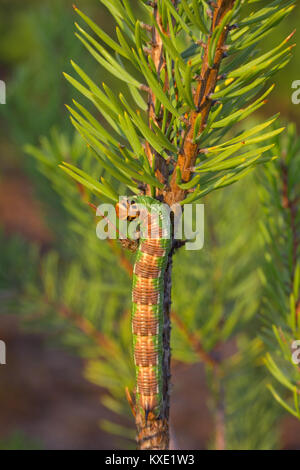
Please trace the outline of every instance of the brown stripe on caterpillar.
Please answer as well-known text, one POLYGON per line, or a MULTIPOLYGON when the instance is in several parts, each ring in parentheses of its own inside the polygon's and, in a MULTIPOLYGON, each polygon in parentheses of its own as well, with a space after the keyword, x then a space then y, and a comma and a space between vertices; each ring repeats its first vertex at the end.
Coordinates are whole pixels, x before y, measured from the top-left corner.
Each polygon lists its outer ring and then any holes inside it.
POLYGON ((154 240, 158 240, 162 238, 164 233, 164 232, 163 228, 158 225, 154 224, 150 224, 146 227, 146 231, 147 237, 143 237, 143 238, 147 238, 147 240, 153 239, 154 240))
MULTIPOLYGON (((160 347, 159 343, 157 341, 157 337, 155 336, 148 336, 150 335, 141 336, 137 335, 135 339, 135 352, 146 357, 147 355, 152 356, 152 352, 154 354, 158 354, 160 347)), ((156 364, 149 364, 149 363, 144 366, 154 365, 156 364)))
POLYGON ((143 336, 148 335, 155 335, 159 333, 159 319, 155 317, 155 315, 152 310, 152 306, 147 305, 136 304, 136 309, 132 318, 132 329, 134 334, 143 336))
POLYGON ((145 278, 157 278, 161 275, 161 270, 159 266, 158 266, 160 258, 146 253, 140 252, 140 256, 138 260, 135 265, 134 272, 135 274, 145 278))
POLYGON ((164 256, 166 251, 165 250, 165 249, 160 247, 160 240, 154 240, 154 242, 152 243, 146 242, 142 242, 141 244, 140 251, 149 255, 159 257, 164 256), (156 242, 158 243, 153 243, 156 242))
POLYGON ((159 388, 157 380, 156 374, 152 367, 139 367, 138 370, 137 382, 138 392, 142 395, 152 395, 158 393, 159 393, 159 388))
POLYGON ((132 330, 135 335, 144 335, 142 336, 149 335, 154 335, 159 334, 159 324, 156 320, 150 319, 137 319, 133 318, 132 323, 132 330))
POLYGON ((156 266, 158 265, 159 257, 155 255, 148 255, 150 254, 140 252, 139 260, 137 261, 141 261, 145 263, 150 266, 156 266))
POLYGON ((161 228, 161 223, 159 215, 154 213, 150 213, 146 210, 141 209, 139 213, 139 218, 143 227, 144 235, 142 238, 149 239, 153 238, 154 239, 158 239, 163 237, 163 233, 164 231, 162 227, 161 228))
POLYGON ((150 350, 144 350, 136 349, 134 353, 134 357, 136 366, 145 367, 158 365, 158 353, 155 351, 148 349, 150 350))
POLYGON ((161 272, 160 268, 154 265, 150 265, 145 262, 144 260, 140 260, 135 264, 134 269, 134 274, 146 278, 150 278, 154 279, 159 277, 161 272))
POLYGON ((136 303, 145 303, 138 300, 138 299, 143 298, 151 300, 154 304, 158 304, 160 299, 160 292, 159 285, 156 280, 149 278, 145 278, 140 276, 136 276, 133 291, 133 298, 137 299, 136 303), (155 281, 155 286, 154 284, 155 281))
POLYGON ((159 301, 159 295, 160 295, 159 291, 151 290, 146 290, 148 289, 143 290, 142 291, 140 287, 138 288, 134 287, 132 292, 132 296, 133 302, 145 305, 156 305, 159 301))
POLYGON ((142 242, 152 246, 155 246, 160 247, 161 245, 161 240, 156 238, 148 238, 147 240, 143 239, 142 242))

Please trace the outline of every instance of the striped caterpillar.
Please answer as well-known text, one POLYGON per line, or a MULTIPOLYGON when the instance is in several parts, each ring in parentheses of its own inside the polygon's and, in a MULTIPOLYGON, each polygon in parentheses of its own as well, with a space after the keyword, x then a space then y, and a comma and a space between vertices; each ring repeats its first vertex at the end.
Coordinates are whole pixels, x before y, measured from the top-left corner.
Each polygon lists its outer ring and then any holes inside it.
POLYGON ((162 404, 162 387, 163 383, 162 372, 163 350, 163 313, 164 275, 171 246, 171 237, 165 223, 169 215, 162 203, 148 196, 136 196, 131 199, 117 204, 116 211, 119 219, 132 221, 138 217, 140 226, 139 246, 133 272, 132 305, 132 320, 133 348, 136 376, 136 404, 144 411, 146 423, 150 412, 155 418, 159 416, 162 404))

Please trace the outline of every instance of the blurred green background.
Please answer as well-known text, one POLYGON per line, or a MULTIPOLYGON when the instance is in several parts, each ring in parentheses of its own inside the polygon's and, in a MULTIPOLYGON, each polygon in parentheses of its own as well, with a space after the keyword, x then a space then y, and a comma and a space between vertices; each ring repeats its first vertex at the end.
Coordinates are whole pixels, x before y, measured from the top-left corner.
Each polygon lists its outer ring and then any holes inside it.
MULTIPOLYGON (((0 0, 0 79, 5 81, 7 89, 7 104, 0 106, 0 226, 4 234, 0 245, 1 270, 11 270, 13 278, 18 264, 18 252, 14 244, 17 236, 16 247, 25 242, 25 248, 20 250, 20 257, 26 248, 26 243, 37 246, 40 254, 58 246, 61 252, 68 252, 68 246, 64 246, 64 212, 61 208, 60 199, 43 176, 37 171, 35 162, 24 153, 25 144, 38 144, 41 136, 49 136, 54 128, 72 139, 73 132, 65 105, 75 96, 75 92, 63 77, 62 73, 71 71, 70 58, 83 65, 87 73, 100 83, 104 80, 114 84, 111 78, 99 71, 74 35, 75 16, 71 0, 25 0, 0 0)), ((44 344, 44 334, 20 330, 17 315, 2 314, 0 324, 0 339, 4 337, 9 345, 7 366, 0 366, 0 448, 113 448, 119 441, 100 430, 97 423, 101 419, 110 419, 110 413, 100 404, 98 387, 82 379, 83 362, 70 352, 56 347, 49 349, 44 344)), ((280 111, 283 119, 293 120, 300 129, 300 105, 291 104, 292 82, 300 79, 300 43, 294 50, 294 60, 275 77, 276 87, 262 113, 268 116, 280 111)), ((209 441, 212 425, 207 408, 202 411, 200 426, 189 422, 193 407, 182 407, 179 392, 174 394, 174 427, 184 427, 186 435, 183 441, 186 448, 199 448, 209 441)), ((181 395, 192 389, 204 389, 203 371, 199 365, 179 365, 175 371, 176 381, 182 385, 181 395)), ((96 0, 78 0, 76 5, 90 16, 110 34, 115 34, 110 15, 96 0)), ((280 428, 280 448, 300 448, 299 429, 292 419, 287 417, 280 428)), ((274 46, 296 28, 300 19, 300 4, 291 15, 278 29, 276 37, 268 37, 265 42, 267 49, 274 46)), ((206 400, 206 391, 202 390, 202 399, 206 400)), ((299 40, 297 32, 295 38, 299 44, 299 40)), ((257 208, 257 200, 252 207, 257 208)), ((220 204, 220 217, 223 209, 220 204)))

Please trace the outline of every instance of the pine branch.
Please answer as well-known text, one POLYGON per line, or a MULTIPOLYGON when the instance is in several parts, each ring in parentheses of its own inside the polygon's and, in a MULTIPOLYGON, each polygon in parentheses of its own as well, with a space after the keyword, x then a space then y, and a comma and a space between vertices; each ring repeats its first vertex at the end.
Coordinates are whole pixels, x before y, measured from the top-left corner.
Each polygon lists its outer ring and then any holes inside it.
POLYGON ((188 330, 187 326, 185 324, 177 314, 176 312, 172 311, 172 318, 177 326, 183 333, 186 336, 191 347, 199 357, 201 362, 202 362, 214 369, 217 371, 220 365, 219 361, 215 358, 213 354, 208 354, 203 347, 198 336, 194 333, 188 330))
MULTIPOLYGON (((174 308, 179 312, 181 321, 199 344, 201 348, 215 359, 215 347, 228 342, 237 337, 240 342, 240 332, 249 328, 249 320, 256 311, 255 307, 258 289, 250 276, 245 275, 253 270, 253 261, 262 258, 257 253, 256 229, 252 219, 258 217, 251 182, 248 178, 246 193, 241 185, 234 186, 206 201, 209 206, 209 227, 205 249, 198 254, 177 252, 178 263, 173 275, 175 286, 180 284, 180 289, 174 289, 174 308), (241 229, 247 225, 247 232, 241 229)), ((57 305, 65 304, 66 293, 68 297, 67 309, 79 312, 81 317, 91 320, 97 331, 103 331, 111 339, 112 335, 119 352, 117 360, 108 355, 102 361, 98 361, 99 350, 97 346, 91 350, 90 340, 88 349, 81 349, 80 355, 90 358, 87 365, 86 375, 90 381, 108 390, 110 394, 103 397, 103 404, 118 414, 128 415, 128 406, 124 400, 124 387, 134 382, 128 379, 122 368, 129 365, 127 352, 130 347, 130 332, 128 326, 128 317, 122 315, 122 323, 114 311, 119 293, 112 294, 127 279, 127 275, 122 277, 123 270, 119 269, 118 258, 109 255, 111 251, 108 244, 99 243, 93 233, 92 223, 89 238, 86 228, 92 220, 86 206, 88 201, 94 212, 95 206, 81 186, 64 179, 56 164, 63 154, 69 155, 71 163, 78 164, 77 155, 82 155, 85 163, 84 170, 88 171, 89 151, 85 154, 79 146, 80 139, 69 148, 64 139, 56 139, 54 147, 51 141, 34 153, 39 156, 43 169, 71 216, 73 230, 81 226, 79 245, 69 245, 73 259, 80 263, 84 262, 85 270, 80 272, 76 282, 69 275, 69 257, 67 261, 67 269, 60 269, 58 277, 47 268, 42 277, 53 279, 60 289, 57 295, 57 305), (114 283, 110 297, 102 296, 96 298, 105 282, 114 283), (93 302, 82 302, 88 288, 94 289, 93 302), (75 301, 69 298, 69 291, 78 293, 75 301), (89 268, 96 264, 96 270, 89 268), (76 147, 76 156, 72 153, 76 147), (115 306, 112 310, 111 303, 115 306)), ((232 398, 227 392, 233 388, 230 382, 241 375, 240 354, 238 359, 234 356, 222 362, 222 370, 226 370, 226 405, 225 409, 226 443, 227 448, 235 448, 233 443, 240 448, 257 448, 274 445, 268 442, 274 432, 272 417, 273 410, 265 396, 262 387, 253 380, 252 365, 247 363, 243 377, 243 388, 237 383, 237 395, 232 398), (257 421, 262 415, 268 425, 255 432, 257 421), (266 407, 272 411, 266 414, 266 407), (244 418, 247 414, 247 424, 244 418)), ((172 350, 175 360, 187 363, 204 362, 195 350, 186 332, 173 321, 173 343, 172 350)), ((52 338, 60 338, 73 346, 83 341, 83 335, 72 329, 73 321, 62 325, 56 310, 52 308, 47 317, 51 327, 46 327, 52 338)), ((35 302, 28 298, 28 307, 32 311, 35 302)), ((43 319, 38 323, 46 324, 46 311, 43 319)), ((211 413, 215 415, 217 400, 211 413)), ((125 298, 121 297, 121 309, 125 298)), ((248 358, 248 345, 245 349, 248 358)), ((106 422, 105 429, 109 429, 106 422)))
MULTIPOLYGON (((168 86, 168 77, 166 69, 166 63, 164 57, 164 52, 162 39, 156 27, 153 25, 150 30, 151 34, 151 46, 149 52, 153 61, 158 78, 163 70, 165 71, 165 78, 164 89, 166 90, 168 86)), ((169 171, 165 160, 159 153, 152 149, 148 141, 146 141, 146 152, 151 168, 155 162, 155 173, 159 181, 165 185, 168 181, 169 171)), ((158 113, 158 117, 156 117, 156 97, 154 91, 149 87, 148 104, 148 118, 149 128, 152 129, 152 122, 161 129, 160 124, 162 120, 161 109, 158 113)), ((154 2, 153 9, 153 16, 160 30, 161 34, 164 34, 163 28, 158 9, 157 2, 154 2)), ((148 192, 152 191, 148 186, 148 192)))
MULTIPOLYGON (((77 24, 78 37, 99 64, 127 85, 138 109, 134 108, 122 92, 118 97, 103 83, 103 92, 76 63, 72 63, 74 69, 85 85, 66 74, 66 79, 97 107, 112 130, 111 134, 78 103, 74 103, 80 112, 69 107, 73 124, 94 151, 104 168, 116 179, 123 182, 130 191, 136 192, 140 189, 169 203, 177 201, 183 204, 195 201, 212 191, 237 181, 260 163, 267 162, 266 147, 251 149, 255 141, 261 141, 271 137, 269 133, 261 134, 273 121, 266 122, 226 142, 219 143, 234 125, 261 107, 273 87, 262 92, 267 81, 290 60, 292 46, 286 46, 292 34, 271 51, 259 56, 254 46, 293 10, 293 1, 280 0, 259 11, 254 9, 250 24, 244 12, 242 0, 218 1, 211 5, 211 19, 207 14, 203 4, 165 0, 158 0, 150 5, 141 4, 148 19, 148 28, 136 18, 128 6, 119 2, 113 7, 104 2, 118 23, 117 34, 119 44, 107 35, 80 10, 74 9, 108 48, 108 50, 77 24), (184 35, 189 46, 182 52, 178 43, 178 35, 184 35), (147 91, 146 103, 139 91, 147 91), (147 111, 147 123, 141 112, 147 111), (241 148, 242 154, 234 156, 241 148), (114 51, 116 58, 111 54, 110 49, 114 51), (261 135, 250 139, 255 134, 261 135)), ((89 179, 87 187, 107 197, 114 197, 117 189, 113 183, 100 186, 89 179)), ((68 174, 84 184, 86 176, 72 168, 65 168, 68 174)), ((274 130, 274 135, 283 129, 274 130)))
POLYGON ((95 328, 93 324, 86 318, 79 314, 71 310, 65 305, 52 302, 47 298, 45 296, 44 301, 46 305, 54 309, 61 317, 66 319, 72 323, 87 337, 97 344, 99 352, 99 355, 104 356, 107 354, 112 354, 115 348, 113 344, 107 336, 103 334, 95 328))
MULTIPOLYGON (((300 198, 300 195, 297 195, 291 198, 289 190, 289 179, 288 168, 283 158, 280 163, 281 168, 282 186, 282 207, 288 211, 287 218, 291 219, 290 220, 291 231, 292 235, 292 267, 291 290, 292 290, 294 282, 294 275, 296 267, 298 257, 299 241, 299 237, 297 223, 297 219, 298 213, 297 211, 300 198)), ((296 304, 299 302, 300 298, 296 300, 296 304)))
POLYGON ((213 16, 210 35, 207 42, 204 47, 204 55, 198 84, 194 100, 196 110, 192 112, 189 119, 185 136, 183 140, 182 150, 179 154, 176 167, 171 180, 170 187, 171 191, 166 195, 166 200, 170 206, 184 199, 187 193, 177 185, 177 167, 180 171, 182 183, 189 183, 191 176, 191 170, 194 166, 198 153, 198 146, 194 139, 196 122, 200 115, 201 122, 198 135, 201 135, 207 123, 209 114, 213 104, 213 100, 210 96, 215 90, 218 78, 221 62, 224 56, 225 49, 224 48, 230 25, 226 25, 221 32, 219 39, 217 43, 214 57, 211 65, 209 62, 209 54, 215 31, 222 23, 222 21, 226 15, 234 6, 235 0, 218 0, 213 9, 213 16))
POLYGON ((286 138, 277 139, 276 152, 281 156, 266 168, 264 180, 261 180, 260 193, 266 208, 265 222, 262 228, 267 254, 262 279, 265 293, 262 304, 262 313, 263 323, 262 334, 266 347, 264 362, 282 391, 283 395, 270 383, 269 388, 275 399, 289 412, 300 420, 299 406, 300 400, 300 366, 293 361, 293 342, 300 337, 300 323, 299 306, 300 300, 299 287, 300 283, 299 232, 300 227, 299 196, 299 171, 300 167, 299 138, 297 138, 294 126, 289 125, 286 138))

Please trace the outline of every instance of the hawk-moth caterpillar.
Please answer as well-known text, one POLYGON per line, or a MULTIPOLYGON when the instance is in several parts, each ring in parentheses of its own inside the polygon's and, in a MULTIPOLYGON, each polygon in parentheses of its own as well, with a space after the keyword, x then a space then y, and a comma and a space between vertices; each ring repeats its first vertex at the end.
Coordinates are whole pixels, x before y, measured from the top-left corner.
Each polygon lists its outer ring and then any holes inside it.
POLYGON ((170 228, 168 224, 169 213, 161 202, 148 196, 135 196, 117 204, 117 214, 120 219, 132 220, 138 217, 140 226, 139 244, 133 271, 132 304, 132 322, 133 348, 136 376, 136 404, 144 411, 146 422, 150 412, 155 418, 160 415, 162 403, 162 389, 163 381, 162 372, 163 350, 163 315, 164 277, 171 245, 170 228))

